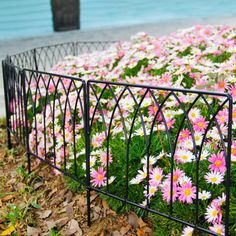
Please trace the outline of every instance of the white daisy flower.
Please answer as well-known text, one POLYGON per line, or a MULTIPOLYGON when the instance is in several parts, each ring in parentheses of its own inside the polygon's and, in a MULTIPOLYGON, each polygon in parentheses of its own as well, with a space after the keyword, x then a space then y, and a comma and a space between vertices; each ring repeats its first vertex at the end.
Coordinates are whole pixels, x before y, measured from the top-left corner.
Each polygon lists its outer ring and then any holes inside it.
POLYGON ((201 132, 195 132, 194 134, 195 144, 197 145, 201 145, 202 139, 203 136, 201 132))
POLYGON ((199 199, 204 200, 206 200, 210 198, 211 197, 211 193, 208 191, 203 190, 202 192, 199 192, 199 199))
POLYGON ((222 173, 214 171, 210 171, 212 172, 208 172, 205 176, 205 180, 206 178, 207 183, 215 184, 217 185, 223 182, 224 181, 224 177, 222 173))
POLYGON ((182 149, 178 149, 176 153, 176 159, 181 163, 186 163, 191 162, 195 159, 194 155, 190 151, 182 149))
POLYGON ((182 232, 181 236, 192 236, 194 231, 194 229, 192 227, 188 226, 184 228, 182 232))
POLYGON ((109 184, 113 183, 116 177, 114 176, 110 176, 110 178, 108 180, 108 184, 109 184))
POLYGON ((192 183, 192 182, 191 178, 185 175, 184 175, 180 177, 178 181, 179 181, 179 183, 181 186, 186 184, 187 183, 192 183))
POLYGON ((203 150, 201 153, 200 158, 201 162, 202 160, 206 160, 209 155, 210 157, 210 153, 206 150, 203 150))
POLYGON ((198 108, 192 108, 189 112, 188 116, 191 121, 193 121, 193 122, 201 116, 200 111, 198 108))
POLYGON ((188 138, 184 141, 182 145, 183 147, 184 148, 190 150, 194 149, 193 148, 193 140, 191 136, 190 138, 188 138))
POLYGON ((141 181, 141 179, 140 179, 136 177, 137 178, 134 178, 130 180, 130 184, 133 184, 131 185, 135 184, 139 184, 141 181))
POLYGON ((220 224, 215 224, 212 226, 208 228, 213 232, 217 233, 219 235, 225 235, 225 229, 224 225, 220 224))
POLYGON ((205 215, 207 222, 215 222, 213 221, 217 220, 218 216, 218 210, 213 206, 211 205, 207 207, 205 215))
MULTIPOLYGON (((149 156, 149 165, 154 165, 158 159, 158 158, 153 156, 149 156)), ((145 156, 145 157, 141 159, 141 164, 147 165, 147 156, 145 156)))
MULTIPOLYGON (((143 127, 140 127, 140 128, 136 130, 133 134, 135 136, 144 136, 144 131, 143 127)), ((146 136, 147 134, 148 136, 149 132, 146 128, 146 136)))

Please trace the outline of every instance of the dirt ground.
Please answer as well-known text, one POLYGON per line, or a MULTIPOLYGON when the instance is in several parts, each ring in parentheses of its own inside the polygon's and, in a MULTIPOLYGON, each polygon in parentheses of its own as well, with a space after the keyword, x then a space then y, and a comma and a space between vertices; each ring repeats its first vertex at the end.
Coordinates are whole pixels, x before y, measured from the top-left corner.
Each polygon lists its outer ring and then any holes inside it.
POLYGON ((120 215, 110 209, 107 203, 103 200, 93 191, 91 197, 92 205, 92 224, 89 228, 87 224, 86 192, 79 194, 71 190, 62 175, 55 175, 51 167, 37 161, 33 161, 32 170, 31 174, 27 174, 27 165, 24 151, 21 146, 14 144, 13 149, 8 150, 6 144, 6 135, 4 121, 0 121, 0 235, 21 235, 36 236, 40 235, 55 236, 79 236, 83 235, 94 236, 98 235, 101 236, 111 235, 116 236, 130 235, 147 236, 152 234, 150 223, 146 223, 133 212, 130 212, 126 215, 120 215))

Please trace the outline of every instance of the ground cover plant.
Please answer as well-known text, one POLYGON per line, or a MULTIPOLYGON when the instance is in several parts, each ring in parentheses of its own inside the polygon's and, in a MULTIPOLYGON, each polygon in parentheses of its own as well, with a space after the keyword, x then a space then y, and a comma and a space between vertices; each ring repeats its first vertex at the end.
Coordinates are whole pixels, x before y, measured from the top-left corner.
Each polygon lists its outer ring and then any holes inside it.
MULTIPOLYGON (((200 89, 207 91, 228 92, 235 100, 236 96, 236 28, 225 26, 195 26, 164 37, 155 37, 142 33, 133 36, 129 42, 117 42, 105 51, 81 55, 77 57, 69 56, 52 68, 52 72, 64 75, 71 75, 85 81, 90 80, 89 98, 91 134, 90 162, 92 186, 158 211, 168 214, 171 204, 173 216, 194 224, 197 204, 198 214, 198 224, 220 235, 224 235, 226 164, 227 139, 228 135, 228 103, 224 103, 225 97, 208 95, 200 96, 187 92, 170 93, 162 89, 136 87, 132 85, 139 84, 172 88, 200 89), (95 81, 114 82, 109 85, 95 81), (129 87, 115 82, 131 84, 129 87)), ((45 158, 66 171, 74 173, 85 182, 86 168, 83 104, 84 100, 81 82, 55 76, 42 76, 35 78, 36 82, 30 84, 30 98, 27 106, 29 117, 30 134, 29 138, 30 150, 39 156, 45 158)), ((233 107, 233 133, 231 163, 231 185, 230 230, 231 235, 235 235, 236 203, 236 143, 235 139, 236 119, 236 107, 233 107)), ((156 235, 201 235, 201 233, 173 222, 154 216, 153 220, 163 221, 163 226, 156 229, 156 235)), ((104 197, 115 210, 129 210, 130 206, 121 203, 109 197, 104 197)), ((138 214, 143 215, 143 211, 137 210, 138 214)))

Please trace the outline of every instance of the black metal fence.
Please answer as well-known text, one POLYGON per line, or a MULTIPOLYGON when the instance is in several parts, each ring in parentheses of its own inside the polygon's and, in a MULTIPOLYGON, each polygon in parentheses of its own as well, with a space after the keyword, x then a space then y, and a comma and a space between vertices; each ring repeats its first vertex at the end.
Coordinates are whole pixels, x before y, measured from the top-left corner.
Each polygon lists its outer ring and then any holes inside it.
POLYGON ((39 48, 12 56, 8 57, 2 62, 4 83, 8 140, 8 147, 12 148, 11 134, 25 147, 28 157, 28 170, 31 171, 31 159, 35 157, 49 164, 57 171, 64 173, 85 186, 87 190, 88 224, 90 225, 90 191, 93 190, 144 210, 170 219, 211 235, 217 235, 199 221, 204 217, 198 212, 201 205, 199 198, 200 187, 200 181, 203 177, 202 172, 201 156, 205 145, 208 145, 211 139, 208 135, 209 130, 214 126, 219 135, 220 144, 217 148, 222 150, 226 164, 226 172, 224 186, 221 191, 225 193, 226 199, 223 216, 225 228, 225 235, 229 235, 230 173, 231 144, 232 136, 232 100, 230 95, 222 93, 172 88, 164 88, 145 85, 139 85, 92 80, 85 81, 79 78, 45 72, 68 55, 77 55, 95 50, 102 50, 108 47, 112 42, 75 42, 39 48), (191 207, 192 216, 179 216, 175 206, 175 178, 174 173, 179 164, 175 159, 176 151, 181 133, 186 128, 190 129, 190 138, 194 159, 190 169, 190 174, 196 189, 196 196, 191 207), (151 165, 153 155, 158 155, 163 152, 168 154, 165 161, 160 164, 169 171, 169 199, 165 209, 158 204, 161 198, 157 195, 154 201, 151 197, 150 174, 155 165, 151 165), (190 112, 198 103, 209 112, 207 126, 200 142, 196 141, 194 126, 189 117, 190 112), (103 158, 103 173, 99 173, 104 182, 95 184, 92 180, 91 172, 94 167, 94 159, 96 155, 103 158), (179 111, 178 121, 174 124, 175 132, 171 127, 166 112, 170 102, 174 102, 179 111), (217 115, 224 109, 228 110, 228 129, 223 131, 217 120, 217 115), (144 174, 141 184, 131 184, 132 180, 141 168, 144 174), (150 105, 154 108, 152 114, 147 115, 150 105), (145 191, 144 197, 140 197, 139 191, 145 191), (188 97, 189 101, 185 102, 180 98, 188 97), (121 180, 113 178, 117 173, 121 180), (220 104, 214 103, 215 99, 220 100, 220 104), (127 117, 127 109, 132 116, 127 117))

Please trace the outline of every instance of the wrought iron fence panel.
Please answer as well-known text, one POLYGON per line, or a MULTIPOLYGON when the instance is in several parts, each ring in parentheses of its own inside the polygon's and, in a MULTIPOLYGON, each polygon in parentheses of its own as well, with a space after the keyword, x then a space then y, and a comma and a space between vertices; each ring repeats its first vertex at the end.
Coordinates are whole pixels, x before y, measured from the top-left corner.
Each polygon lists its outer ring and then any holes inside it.
POLYGON ((222 208, 222 215, 225 227, 225 235, 229 235, 229 227, 230 183, 231 173, 230 166, 232 134, 232 99, 230 95, 223 93, 184 89, 157 87, 140 84, 140 85, 93 80, 85 81, 79 78, 65 75, 46 72, 67 56, 78 57, 83 54, 103 50, 112 47, 112 42, 74 42, 38 48, 6 58, 2 63, 4 84, 8 141, 8 147, 11 148, 11 134, 25 147, 28 157, 28 171, 31 172, 31 158, 37 158, 53 167, 56 174, 61 172, 77 181, 87 189, 88 225, 91 223, 91 207, 90 194, 92 190, 120 201, 120 208, 130 206, 143 211, 159 215, 174 221, 194 228, 200 232, 212 235, 218 235, 209 230, 207 222, 202 223, 204 216, 203 211, 204 205, 199 196, 201 190, 209 187, 206 177, 208 169, 206 157, 209 150, 216 150, 224 158, 226 165, 226 170, 222 178, 224 179, 219 190, 225 197, 225 204, 222 208), (180 187, 186 184, 191 179, 191 186, 185 187, 194 194, 187 199, 181 198, 180 187), (227 113, 228 125, 223 127, 220 123, 219 114, 222 110, 227 113), (197 124, 194 114, 197 108, 204 119, 197 124), (192 213, 188 215, 181 214, 178 209, 192 213), (183 175, 183 166, 187 173, 183 175))
MULTIPOLYGON (((218 149, 224 153, 227 168, 224 187, 223 191, 227 197, 224 216, 226 228, 229 223, 229 209, 230 157, 231 133, 232 117, 228 117, 229 124, 227 133, 223 132, 218 122, 217 117, 218 113, 224 109, 228 109, 230 115, 232 111, 232 101, 229 95, 219 93, 169 88, 160 88, 141 85, 123 84, 104 81, 94 81, 88 81, 89 92, 90 136, 91 141, 90 154, 87 158, 93 158, 94 152, 99 152, 104 153, 106 162, 104 168, 106 175, 106 181, 103 186, 99 186, 93 183, 93 179, 90 172, 90 188, 94 190, 134 206, 145 210, 168 218, 192 227, 206 233, 213 235, 218 235, 207 229, 207 223, 205 226, 199 225, 199 219, 204 216, 199 215, 199 208, 203 207, 202 203, 199 199, 200 188, 206 187, 202 179, 207 170, 202 164, 201 157, 205 147, 211 139, 208 135, 209 132, 214 126, 218 133, 219 144, 218 149), (194 210, 192 205, 187 206, 192 209, 192 215, 183 215, 179 218, 176 206, 181 206, 181 201, 177 201, 175 196, 176 188, 176 170, 181 170, 181 166, 186 165, 177 158, 178 147, 181 134, 187 127, 190 131, 190 139, 188 140, 193 159, 188 177, 192 179, 196 190, 196 198, 194 202, 194 210), (153 174, 153 170, 157 171, 161 169, 164 170, 165 166, 169 166, 169 171, 165 169, 167 178, 169 178, 169 198, 165 207, 157 206, 163 199, 163 194, 160 190, 154 189, 157 194, 153 194, 153 187, 151 183, 153 174), (194 136, 198 135, 194 127, 194 123, 189 117, 189 113, 200 103, 203 109, 210 111, 210 115, 206 115, 207 125, 200 141, 194 136), (178 121, 174 126, 169 118, 168 110, 170 102, 174 102, 174 106, 178 108, 174 117, 178 121), (95 141, 98 135, 98 131, 97 127, 101 127, 99 135, 103 137, 105 145, 98 145, 95 141), (165 163, 153 163, 153 157, 163 155, 165 156, 159 159, 165 163), (214 99, 220 99, 221 103, 217 106, 214 105, 214 99), (182 102, 180 99, 187 95, 188 101, 182 102), (152 107, 153 111, 152 115, 148 114, 148 108, 152 107), (135 183, 135 179, 138 175, 142 179, 135 183), (144 192, 143 198, 140 199, 140 192, 144 192), (117 169, 118 164, 114 162, 120 162, 120 170, 117 169), (136 144, 139 143, 139 146, 132 146, 132 143, 136 144), (114 179, 114 182, 110 183, 110 178, 114 179), (123 181, 116 180, 123 177, 123 181)), ((90 171, 94 166, 89 166, 90 171)), ((187 207, 185 203, 182 207, 187 207)))

